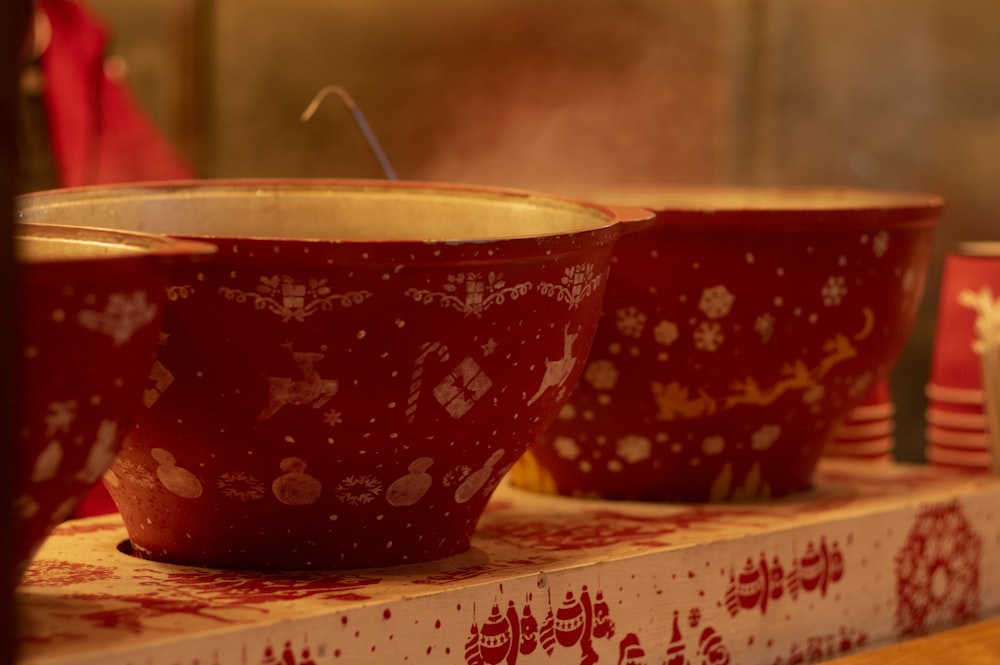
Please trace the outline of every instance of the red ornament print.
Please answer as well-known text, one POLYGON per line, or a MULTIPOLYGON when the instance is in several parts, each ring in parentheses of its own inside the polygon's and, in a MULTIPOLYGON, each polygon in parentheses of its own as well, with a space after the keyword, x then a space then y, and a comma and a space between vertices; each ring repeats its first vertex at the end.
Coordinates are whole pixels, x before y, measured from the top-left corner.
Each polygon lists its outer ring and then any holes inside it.
POLYGON ((776 602, 786 595, 794 602, 800 593, 816 592, 825 597, 831 585, 840 581, 844 574, 843 556, 836 540, 829 545, 822 536, 817 543, 810 541, 803 556, 794 558, 787 575, 777 556, 768 564, 766 555, 762 553, 757 561, 749 557, 739 573, 731 573, 729 587, 726 592, 724 602, 727 609, 733 617, 741 611, 757 609, 766 615, 769 604, 776 602))

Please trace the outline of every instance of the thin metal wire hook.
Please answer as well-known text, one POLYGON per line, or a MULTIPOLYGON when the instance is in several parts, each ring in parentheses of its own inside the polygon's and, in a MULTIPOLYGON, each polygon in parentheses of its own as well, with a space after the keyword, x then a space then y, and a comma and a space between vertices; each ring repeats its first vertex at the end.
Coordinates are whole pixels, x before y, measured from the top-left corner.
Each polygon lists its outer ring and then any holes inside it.
POLYGON ((387 179, 392 180, 398 180, 396 173, 376 137, 372 131, 362 111, 343 87, 338 85, 327 85, 318 91, 312 100, 300 116, 300 122, 305 123, 312 117, 324 99, 330 94, 336 94, 352 115, 365 140, 387 179))

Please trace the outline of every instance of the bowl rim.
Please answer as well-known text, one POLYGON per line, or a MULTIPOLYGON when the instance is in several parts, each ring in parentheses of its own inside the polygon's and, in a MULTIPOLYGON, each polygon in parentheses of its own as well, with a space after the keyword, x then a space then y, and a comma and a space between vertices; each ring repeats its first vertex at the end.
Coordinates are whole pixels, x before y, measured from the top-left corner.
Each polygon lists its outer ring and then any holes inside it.
POLYGON ((654 212, 637 206, 601 203, 562 194, 510 187, 465 183, 411 180, 382 180, 351 178, 255 177, 251 178, 213 178, 148 181, 82 186, 32 192, 20 195, 15 200, 18 216, 23 217, 28 209, 43 206, 53 207, 73 204, 83 201, 101 201, 124 197, 187 193, 193 196, 253 191, 293 192, 298 191, 320 193, 324 190, 367 191, 384 191, 388 190, 501 198, 572 209, 588 213, 593 217, 594 223, 553 231, 495 236, 468 237, 459 235, 424 239, 380 239, 376 238, 350 239, 303 237, 282 237, 248 234, 176 233, 171 236, 212 242, 245 241, 278 242, 283 243, 402 246, 454 245, 533 242, 540 239, 561 238, 594 233, 611 233, 615 236, 650 226, 654 223, 654 212))
POLYGON ((112 254, 88 256, 18 258, 20 265, 39 265, 48 267, 65 265, 72 266, 98 263, 102 264, 121 259, 152 257, 167 259, 179 259, 211 254, 218 250, 215 246, 207 242, 177 238, 158 234, 72 225, 58 225, 24 221, 18 221, 14 227, 15 250, 18 240, 38 239, 75 244, 98 245, 121 250, 112 254))
POLYGON ((739 228, 750 232, 804 230, 837 232, 853 228, 874 230, 905 228, 933 228, 938 224, 945 202, 942 196, 923 192, 839 186, 797 186, 633 184, 572 188, 575 195, 584 195, 595 200, 635 205, 655 211, 659 227, 688 227, 711 231, 720 227, 739 228))

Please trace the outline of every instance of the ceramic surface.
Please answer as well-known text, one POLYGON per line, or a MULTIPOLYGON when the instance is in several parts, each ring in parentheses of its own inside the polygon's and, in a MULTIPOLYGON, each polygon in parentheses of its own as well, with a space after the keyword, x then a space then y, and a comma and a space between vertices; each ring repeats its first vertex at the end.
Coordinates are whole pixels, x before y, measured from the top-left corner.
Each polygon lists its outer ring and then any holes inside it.
POLYGON ((623 239, 616 249, 602 321, 581 382, 558 419, 513 471, 517 485, 566 494, 626 499, 700 501, 767 499, 806 489, 830 432, 888 373, 905 342, 923 293, 933 234, 942 201, 932 196, 841 190, 696 189, 592 193, 593 199, 640 204, 657 211, 656 227, 623 239))
POLYGON ((171 281, 163 336, 140 416, 105 483, 122 512, 136 554, 166 561, 235 568, 352 568, 436 559, 463 551, 493 489, 515 461, 557 414, 583 369, 601 310, 612 248, 626 226, 621 220, 651 217, 647 211, 616 209, 524 192, 432 184, 349 181, 259 181, 100 189, 40 199, 59 214, 110 217, 120 226, 211 239, 221 248, 209 263, 176 271, 171 281))
POLYGON ((160 335, 170 264, 190 255, 210 251, 211 247, 151 236, 68 227, 21 224, 16 229, 17 274, 21 296, 17 323, 19 343, 18 435, 16 443, 20 468, 15 503, 16 536, 15 553, 20 573, 53 528, 66 519, 111 464, 138 407, 160 335))

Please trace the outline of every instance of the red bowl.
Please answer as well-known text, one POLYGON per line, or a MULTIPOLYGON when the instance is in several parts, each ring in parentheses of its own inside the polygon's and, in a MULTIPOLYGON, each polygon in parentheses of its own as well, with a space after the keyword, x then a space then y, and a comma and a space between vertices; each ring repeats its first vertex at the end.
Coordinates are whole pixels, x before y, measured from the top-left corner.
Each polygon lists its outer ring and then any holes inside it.
POLYGON ((438 559, 464 550, 492 491, 513 463, 559 412, 582 369, 597 325, 613 246, 627 226, 622 220, 651 219, 650 213, 519 191, 425 183, 346 181, 237 181, 112 187, 50 193, 23 201, 30 208, 58 216, 213 240, 220 251, 203 265, 178 269, 172 277, 160 353, 142 411, 105 483, 124 517, 134 551, 143 557, 179 563, 236 568, 354 568, 438 559))
POLYGON ((52 529, 68 517, 112 462, 140 404, 160 334, 170 266, 186 257, 212 251, 212 246, 149 235, 59 226, 20 224, 16 228, 17 276, 20 298, 16 332, 20 343, 18 413, 19 427, 15 549, 18 578, 52 529))
POLYGON ((622 239, 616 249, 603 317, 584 376, 561 415, 513 473, 514 483, 523 487, 567 494, 641 500, 724 501, 777 497, 808 488, 818 459, 835 425, 887 375, 905 343, 921 301, 941 199, 928 195, 849 190, 728 189, 708 187, 589 194, 593 199, 638 204, 657 211, 656 227, 622 239))

